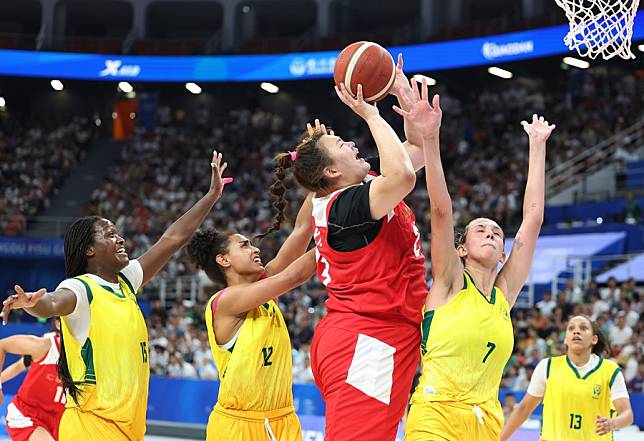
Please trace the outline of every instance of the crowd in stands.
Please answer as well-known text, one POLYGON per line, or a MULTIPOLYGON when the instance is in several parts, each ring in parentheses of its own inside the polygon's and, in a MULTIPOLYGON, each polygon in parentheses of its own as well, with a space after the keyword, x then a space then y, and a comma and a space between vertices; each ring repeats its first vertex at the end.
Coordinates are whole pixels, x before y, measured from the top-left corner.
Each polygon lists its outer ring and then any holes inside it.
MULTIPOLYGON (((134 258, 151 245, 178 215, 188 209, 209 188, 211 148, 222 152, 233 180, 204 224, 253 236, 268 229, 273 214, 267 189, 272 181, 273 155, 292 148, 317 110, 313 106, 297 105, 288 115, 271 113, 260 108, 240 108, 222 115, 203 107, 194 118, 162 106, 159 110, 158 124, 153 128, 137 128, 116 164, 109 168, 106 180, 95 190, 86 212, 112 219, 127 239, 126 249, 134 258)), ((441 135, 443 163, 455 211, 455 224, 462 225, 480 215, 495 218, 510 234, 520 223, 528 159, 527 138, 519 123, 534 113, 544 114, 558 126, 548 143, 548 165, 559 164, 633 123, 639 115, 644 94, 644 80, 631 73, 618 73, 599 68, 588 71, 570 71, 565 82, 531 87, 515 82, 499 90, 478 90, 470 95, 443 87, 439 89, 444 114, 441 135)), ((620 362, 631 391, 643 391, 644 326, 640 320, 643 294, 631 280, 619 285, 613 280, 603 289, 594 284, 585 290, 570 281, 565 289, 547 295, 531 309, 513 312, 516 348, 506 370, 502 386, 524 392, 536 363, 544 357, 561 353, 565 320, 572 314, 583 313, 599 321, 613 344, 613 356, 620 362)), ((74 166, 81 160, 92 134, 88 121, 78 119, 55 127, 0 123, 0 234, 19 234, 24 227, 24 218, 39 213, 74 166)), ((148 318, 152 374, 191 378, 215 379, 219 376, 212 362, 203 316, 205 300, 216 288, 208 284, 196 299, 170 301, 168 309, 158 300, 159 284, 151 284, 143 294, 153 302, 148 318)), ((316 325, 324 313, 325 290, 314 280, 278 299, 293 342, 293 373, 295 382, 312 382, 308 348, 316 325)), ((363 157, 376 152, 364 124, 343 110, 337 102, 337 115, 322 121, 334 125, 342 138, 355 140, 363 157)), ((428 201, 424 180, 419 176, 417 187, 408 199, 424 237, 429 234, 428 201)), ((291 229, 287 222, 281 231, 260 242, 264 261, 268 261, 291 229)), ((172 261, 165 271, 165 279, 196 273, 183 256, 172 261)), ((291 185, 288 195, 292 219, 305 193, 291 185)), ((402 132, 402 120, 382 104, 379 109, 402 132)), ((427 256, 429 241, 425 238, 422 248, 427 256)))
MULTIPOLYGON (((227 188, 205 225, 253 235, 269 227, 272 214, 267 190, 272 180, 272 156, 293 146, 316 111, 301 104, 289 115, 278 115, 260 109, 243 108, 223 115, 211 115, 204 107, 192 120, 165 107, 159 110, 159 124, 153 129, 138 129, 101 187, 95 190, 88 211, 113 219, 128 239, 127 249, 135 256, 150 246, 173 220, 199 198, 208 187, 211 146, 222 152, 236 181, 227 188)), ((630 73, 619 76, 598 68, 590 72, 570 73, 567 83, 546 93, 516 84, 499 91, 478 91, 471 100, 441 90, 444 115, 441 135, 443 162, 454 203, 456 224, 463 225, 481 214, 497 219, 508 232, 516 228, 521 218, 522 195, 527 171, 528 152, 527 139, 518 122, 536 112, 545 114, 558 125, 548 144, 548 165, 556 164, 573 157, 635 121, 644 90, 643 81, 630 73), (611 106, 600 105, 610 99, 611 106)), ((642 362, 641 295, 631 283, 620 287, 582 290, 571 285, 553 295, 548 294, 531 310, 517 310, 514 317, 516 350, 507 367, 502 385, 512 390, 525 390, 534 367, 541 358, 561 353, 565 319, 572 313, 584 313, 600 321, 613 343, 613 355, 622 365, 631 388, 642 390, 642 373, 637 371, 642 362)), ((217 288, 209 286, 195 302, 185 300, 167 311, 156 300, 150 319, 151 368, 154 374, 194 378, 216 378, 217 374, 211 361, 203 318, 204 300, 217 288)), ((308 348, 317 321, 323 316, 325 294, 316 280, 279 298, 293 340, 294 382, 312 382, 308 348)), ((355 139, 364 157, 375 151, 366 128, 353 118, 330 122, 344 139, 355 139)), ((408 200, 409 205, 415 209, 420 231, 429 231, 427 191, 421 178, 408 200)), ((264 261, 272 256, 291 227, 285 224, 283 231, 264 240, 260 245, 264 261)), ((175 259, 166 271, 167 278, 195 272, 185 258, 175 259)), ((290 215, 295 216, 304 192, 290 188, 290 215)), ((379 108, 399 131, 402 127, 401 120, 383 105, 379 108)), ((154 299, 159 287, 152 285, 148 294, 154 299)), ((425 240, 422 248, 427 252, 429 243, 425 240)))
POLYGON ((0 119, 0 236, 17 236, 24 232, 27 222, 50 204, 51 198, 57 193, 65 179, 83 159, 93 136, 95 126, 89 122, 89 118, 74 118, 65 122, 47 122, 27 123, 18 118, 4 117, 0 119))

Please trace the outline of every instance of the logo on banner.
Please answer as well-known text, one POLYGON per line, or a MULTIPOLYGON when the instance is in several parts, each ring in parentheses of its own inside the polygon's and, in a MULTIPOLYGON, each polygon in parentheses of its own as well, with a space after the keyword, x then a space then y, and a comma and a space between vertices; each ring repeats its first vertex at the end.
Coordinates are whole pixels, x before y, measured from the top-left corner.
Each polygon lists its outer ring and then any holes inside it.
POLYGON ((509 56, 513 56, 521 54, 525 54, 534 52, 534 40, 528 40, 526 41, 515 42, 504 44, 498 44, 491 42, 487 42, 483 44, 481 51, 483 55, 486 59, 491 60, 501 57, 509 56))
POLYGON ((140 65, 124 65, 121 60, 105 60, 105 69, 99 72, 100 77, 109 76, 134 77, 138 76, 141 71, 140 65))
POLYGON ((306 59, 302 58, 296 58, 291 61, 289 68, 291 74, 296 77, 307 75, 317 75, 332 74, 336 61, 336 57, 325 57, 321 58, 310 58, 306 59))

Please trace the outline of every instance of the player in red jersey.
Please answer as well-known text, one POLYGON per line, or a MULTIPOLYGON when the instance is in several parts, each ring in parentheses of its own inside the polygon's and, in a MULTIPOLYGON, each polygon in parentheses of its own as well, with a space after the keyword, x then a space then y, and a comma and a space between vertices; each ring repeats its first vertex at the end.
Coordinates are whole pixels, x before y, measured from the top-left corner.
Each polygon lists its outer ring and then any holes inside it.
MULTIPOLYGON (((4 361, 6 353, 24 355, 23 359, 3 371, 2 381, 7 381, 21 372, 26 365, 25 361, 31 359, 28 372, 17 394, 8 406, 6 418, 8 435, 15 441, 49 441, 58 439, 58 431, 60 420, 65 408, 65 393, 58 376, 56 367, 60 352, 60 321, 57 317, 54 322, 56 330, 41 337, 29 335, 16 335, 0 340, 0 367, 4 361), (23 369, 18 369, 18 363, 22 363, 23 369), (11 370, 11 373, 4 371, 11 370)), ((0 389, 0 404, 4 398, 0 389)))
MULTIPOLYGON (((415 173, 422 165, 422 152, 418 147, 427 128, 420 124, 414 125, 405 120, 407 141, 402 144, 394 131, 380 115, 377 108, 363 100, 361 86, 354 100, 342 85, 336 91, 341 100, 367 123, 377 145, 380 159, 368 162, 360 158, 354 143, 343 140, 320 125, 300 142, 294 151, 277 155, 276 177, 283 180, 285 168, 292 168, 297 183, 316 194, 313 200, 313 228, 317 254, 318 277, 326 287, 329 297, 326 302, 327 314, 316 328, 311 349, 311 364, 316 382, 326 402, 325 440, 389 441, 394 439, 406 405, 419 359, 421 309, 428 293, 423 255, 413 213, 403 200, 415 186, 415 173)), ((394 92, 396 96, 411 91, 400 61, 394 92)))

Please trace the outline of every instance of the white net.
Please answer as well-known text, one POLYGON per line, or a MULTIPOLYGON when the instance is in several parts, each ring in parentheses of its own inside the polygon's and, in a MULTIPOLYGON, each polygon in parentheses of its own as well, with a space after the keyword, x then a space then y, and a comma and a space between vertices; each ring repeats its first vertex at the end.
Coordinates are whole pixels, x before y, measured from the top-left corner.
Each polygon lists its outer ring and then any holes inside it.
POLYGON ((569 31, 563 41, 571 50, 575 50, 582 56, 586 56, 593 59, 600 55, 606 60, 616 56, 626 59, 636 58, 631 50, 631 39, 634 20, 640 0, 554 0, 564 10, 569 22, 569 31))

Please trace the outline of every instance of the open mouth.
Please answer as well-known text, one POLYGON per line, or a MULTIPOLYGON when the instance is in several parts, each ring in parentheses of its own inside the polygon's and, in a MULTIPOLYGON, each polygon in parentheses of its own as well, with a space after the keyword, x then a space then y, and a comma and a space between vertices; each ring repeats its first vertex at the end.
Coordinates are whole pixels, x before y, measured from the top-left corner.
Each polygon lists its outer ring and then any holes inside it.
POLYGON ((118 254, 120 254, 127 255, 127 254, 124 247, 122 247, 116 250, 117 255, 118 254))
POLYGON ((261 258, 259 256, 255 256, 257 257, 254 257, 253 261, 256 263, 261 265, 261 258))
POLYGON ((583 340, 579 337, 573 337, 572 340, 573 342, 577 341, 575 342, 580 342, 583 340))

